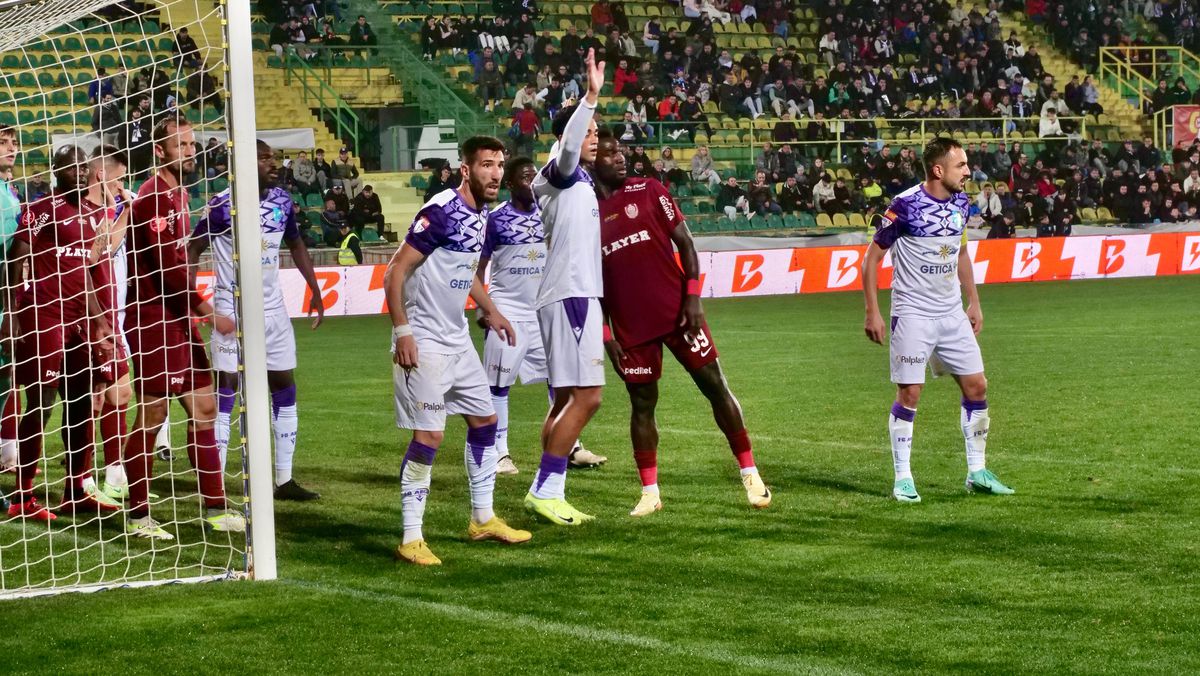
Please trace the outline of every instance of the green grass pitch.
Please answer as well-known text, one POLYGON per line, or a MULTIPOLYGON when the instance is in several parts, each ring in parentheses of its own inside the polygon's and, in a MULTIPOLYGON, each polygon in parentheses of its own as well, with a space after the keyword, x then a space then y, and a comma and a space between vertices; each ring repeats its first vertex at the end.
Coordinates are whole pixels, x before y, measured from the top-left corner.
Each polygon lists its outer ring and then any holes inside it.
POLYGON ((435 470, 426 523, 427 540, 446 565, 427 571, 392 562, 400 530, 398 470, 407 436, 393 426, 386 317, 332 319, 316 333, 297 322, 301 427, 296 477, 325 495, 318 504, 277 505, 279 582, 219 583, 1 602, 0 671, 12 673, 83 672, 293 673, 570 672, 708 673, 727 672, 882 673, 911 672, 1200 673, 1200 590, 1197 573, 1200 502, 1196 413, 1200 400, 1200 278, 982 286, 992 423, 988 464, 1019 493, 1010 499, 967 495, 956 386, 948 378, 930 382, 917 418, 912 466, 925 503, 907 507, 888 500, 892 475, 884 420, 894 394, 886 373, 886 351, 862 337, 861 297, 855 293, 706 302, 726 373, 746 412, 760 470, 776 495, 772 508, 758 513, 746 506, 732 458, 702 399, 676 364, 667 368, 660 411, 660 474, 665 510, 639 521, 626 516, 639 494, 627 436, 628 401, 613 375, 599 416, 583 434, 586 444, 612 458, 604 469, 569 474, 568 498, 599 519, 589 526, 567 530, 534 523, 520 507, 539 453, 535 442, 546 401, 543 386, 513 388, 511 447, 523 474, 498 478, 497 511, 515 525, 532 528, 535 540, 521 548, 466 541, 468 495, 462 462, 463 424, 452 422, 435 470))

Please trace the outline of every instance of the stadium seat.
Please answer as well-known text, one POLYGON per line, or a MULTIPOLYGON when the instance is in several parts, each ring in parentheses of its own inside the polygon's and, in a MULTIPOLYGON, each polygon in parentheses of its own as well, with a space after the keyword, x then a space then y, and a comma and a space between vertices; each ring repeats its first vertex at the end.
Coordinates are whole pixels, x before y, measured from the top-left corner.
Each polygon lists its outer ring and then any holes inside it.
POLYGON ((806 229, 813 229, 817 227, 817 222, 813 214, 807 211, 802 211, 799 216, 799 227, 806 229))
POLYGON ((1094 223, 1098 221, 1097 213, 1096 209, 1084 207, 1079 210, 1079 216, 1082 222, 1087 223, 1094 223))
POLYGON ((817 214, 815 225, 820 228, 831 228, 835 226, 831 218, 828 214, 822 212, 822 213, 817 214))
POLYGON ((844 228, 850 228, 850 223, 846 214, 842 213, 833 214, 832 221, 833 227, 844 228))
POLYGON ((862 229, 867 229, 867 223, 864 215, 858 212, 855 212, 849 215, 849 223, 851 227, 862 229))
POLYGON ((362 235, 362 241, 365 243, 373 243, 381 241, 381 238, 378 232, 373 228, 367 227, 369 228, 364 228, 362 235))
POLYGON ((319 208, 324 206, 324 201, 321 195, 311 193, 306 196, 304 206, 312 208, 315 207, 319 208))

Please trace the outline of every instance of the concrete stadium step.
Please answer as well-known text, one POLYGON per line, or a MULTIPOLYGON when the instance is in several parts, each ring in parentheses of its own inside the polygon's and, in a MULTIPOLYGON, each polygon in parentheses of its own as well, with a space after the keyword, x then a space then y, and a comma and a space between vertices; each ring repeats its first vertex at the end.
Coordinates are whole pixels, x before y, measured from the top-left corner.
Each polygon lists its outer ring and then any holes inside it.
MULTIPOLYGON (((1041 54, 1044 68, 1055 78, 1056 86, 1061 90, 1073 75, 1081 75, 1085 70, 1051 45, 1042 29, 1033 25, 1022 12, 1008 15, 1003 32, 1015 31, 1023 45, 1036 44, 1041 54)), ((1100 78, 1094 77, 1094 81, 1101 94, 1101 104, 1110 118, 1117 122, 1122 138, 1140 138, 1152 134, 1152 120, 1147 119, 1138 109, 1106 86, 1100 78)))
POLYGON ((372 185, 375 192, 379 194, 389 232, 404 233, 423 203, 423 192, 411 186, 410 181, 413 175, 428 175, 428 172, 379 172, 371 174, 363 180, 372 185))

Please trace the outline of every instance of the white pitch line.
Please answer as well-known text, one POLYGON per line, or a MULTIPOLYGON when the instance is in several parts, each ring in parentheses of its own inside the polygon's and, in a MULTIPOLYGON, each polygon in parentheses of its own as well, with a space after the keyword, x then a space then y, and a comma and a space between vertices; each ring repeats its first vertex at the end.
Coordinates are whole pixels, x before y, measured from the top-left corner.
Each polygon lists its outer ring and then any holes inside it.
POLYGON ((454 618, 494 624, 508 628, 522 627, 557 638, 570 637, 585 641, 620 645, 684 657, 697 658, 730 665, 741 669, 750 668, 776 672, 822 674, 841 674, 858 673, 845 668, 817 667, 794 660, 757 656, 710 645, 678 641, 667 641, 653 637, 543 619, 536 616, 473 608, 469 606, 431 601, 338 585, 321 584, 300 580, 281 580, 280 583, 334 595, 346 596, 372 602, 406 606, 454 618))

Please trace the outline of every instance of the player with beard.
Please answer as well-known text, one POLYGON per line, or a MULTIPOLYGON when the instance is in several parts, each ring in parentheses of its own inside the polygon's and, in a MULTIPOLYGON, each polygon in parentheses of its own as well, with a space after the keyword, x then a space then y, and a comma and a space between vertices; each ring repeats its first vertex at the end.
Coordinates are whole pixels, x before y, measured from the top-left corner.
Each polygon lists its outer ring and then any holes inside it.
POLYGON ((496 201, 504 168, 504 144, 496 138, 476 135, 462 145, 461 185, 436 194, 418 212, 404 241, 388 265, 384 283, 392 325, 394 399, 397 427, 413 431, 401 468, 403 540, 396 550, 396 558, 419 565, 438 565, 442 563, 424 542, 423 519, 434 457, 443 440, 447 415, 461 414, 468 427, 464 452, 472 505, 467 535, 473 540, 495 540, 512 544, 529 541, 531 533, 509 527, 492 509, 498 455, 496 447, 497 422, 483 366, 471 340, 464 308, 468 296, 477 302, 489 331, 494 331, 511 345, 515 344, 514 328, 493 303, 476 273, 487 227, 487 204, 496 201))
MULTIPOLYGON (((134 426, 125 445, 124 461, 129 483, 129 511, 126 526, 131 535, 168 541, 175 537, 151 517, 148 501, 149 482, 152 476, 154 439, 167 414, 170 398, 177 398, 188 415, 188 456, 197 473, 206 526, 216 531, 245 532, 244 516, 226 508, 223 477, 214 429, 216 407, 209 361, 193 319, 213 316, 212 307, 191 284, 185 241, 190 232, 187 192, 180 179, 195 170, 195 135, 187 119, 171 117, 160 122, 151 134, 157 170, 138 190, 128 231, 130 288, 126 332, 132 354, 138 403, 134 426)), ((234 329, 231 319, 218 315, 213 318, 215 330, 230 334, 234 329)))
POLYGON ((862 272, 866 306, 865 333, 871 341, 882 344, 886 331, 878 303, 878 266, 890 249, 893 269, 890 333, 891 379, 899 391, 888 418, 894 469, 893 497, 904 504, 921 502, 913 480, 910 465, 915 415, 929 364, 935 376, 951 372, 962 392, 960 424, 964 438, 968 470, 966 485, 968 492, 1007 495, 1014 492, 985 467, 985 448, 990 426, 983 361, 976 337, 984 326, 965 230, 970 202, 964 191, 970 172, 966 154, 956 140, 942 137, 929 142, 924 151, 925 181, 895 196, 864 257, 862 272), (963 294, 968 302, 963 310, 963 294))
POLYGON ((605 348, 625 385, 631 402, 630 428, 635 460, 642 481, 642 495, 630 515, 640 518, 662 508, 657 472, 658 433, 655 416, 664 345, 671 351, 710 403, 716 423, 725 435, 740 468, 741 480, 751 507, 767 508, 773 497, 759 475, 738 401, 730 391, 719 362, 717 352, 700 303, 699 260, 685 219, 663 185, 655 179, 627 178, 626 160, 615 137, 606 130, 601 130, 594 169, 600 211, 604 293, 602 302, 611 329, 605 325, 605 348), (675 247, 680 253, 676 264, 675 247))
POLYGON ((15 373, 18 385, 24 388, 27 406, 19 424, 19 454, 17 495, 8 514, 46 521, 55 518, 33 496, 33 480, 42 451, 42 434, 59 393, 64 401, 62 431, 68 469, 61 504, 54 510, 65 515, 116 511, 121 507, 99 491, 91 477, 94 432, 92 416, 92 349, 112 352, 111 329, 99 304, 91 276, 95 228, 105 220, 104 210, 85 199, 91 169, 84 153, 75 146, 64 146, 54 153, 52 163, 57 185, 52 193, 28 206, 7 259, 7 277, 16 286, 28 256, 30 277, 16 304, 19 309, 12 315, 15 373))
MULTIPOLYGON (((311 290, 309 312, 317 314, 311 328, 316 329, 323 321, 323 300, 309 254, 296 224, 292 199, 287 190, 277 186, 278 174, 272 148, 265 142, 257 141, 258 181, 260 197, 259 218, 262 237, 263 288, 266 323, 267 375, 272 402, 272 425, 275 455, 275 499, 301 501, 317 500, 320 495, 301 486, 291 477, 298 434, 298 416, 294 370, 296 366, 295 338, 279 278, 279 258, 281 245, 286 245, 296 266, 311 290)), ((216 314, 236 324, 234 291, 236 284, 231 193, 227 189, 211 200, 205 216, 193 232, 188 245, 189 259, 194 269, 211 241, 215 276, 213 302, 216 314)), ((230 437, 231 416, 238 387, 239 346, 236 334, 213 331, 211 351, 213 363, 218 373, 218 404, 216 436, 223 469, 230 437)))

